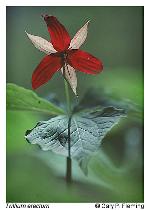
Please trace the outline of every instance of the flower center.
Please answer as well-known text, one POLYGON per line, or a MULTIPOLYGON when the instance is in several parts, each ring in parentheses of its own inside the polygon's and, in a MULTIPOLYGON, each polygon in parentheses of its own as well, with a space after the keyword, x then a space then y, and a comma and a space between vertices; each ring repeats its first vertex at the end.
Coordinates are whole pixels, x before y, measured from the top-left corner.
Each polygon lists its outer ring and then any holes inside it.
POLYGON ((63 60, 66 60, 67 58, 67 52, 63 51, 65 52, 62 52, 61 56, 63 60))
POLYGON ((65 51, 60 53, 60 57, 62 58, 62 61, 64 65, 67 63, 67 52, 65 51))

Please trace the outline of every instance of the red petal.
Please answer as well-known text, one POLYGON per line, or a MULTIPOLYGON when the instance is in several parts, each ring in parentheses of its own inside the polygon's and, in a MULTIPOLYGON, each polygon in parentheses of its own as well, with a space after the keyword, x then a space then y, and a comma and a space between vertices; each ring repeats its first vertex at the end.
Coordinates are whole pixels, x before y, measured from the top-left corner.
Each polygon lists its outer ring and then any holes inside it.
POLYGON ((75 69, 83 72, 89 74, 96 74, 101 72, 103 68, 102 62, 100 60, 88 53, 80 50, 71 50, 68 54, 67 60, 70 65, 75 69))
POLYGON ((69 35, 67 31, 63 25, 58 21, 56 17, 52 16, 45 15, 44 18, 45 22, 46 22, 51 39, 51 42, 53 46, 56 50, 60 52, 60 51, 64 51, 64 50, 68 49, 71 40, 69 35))
POLYGON ((47 56, 45 56, 35 70, 32 75, 32 88, 35 89, 42 85, 50 80, 54 73, 62 67, 62 65, 61 58, 55 56, 49 55, 47 56))

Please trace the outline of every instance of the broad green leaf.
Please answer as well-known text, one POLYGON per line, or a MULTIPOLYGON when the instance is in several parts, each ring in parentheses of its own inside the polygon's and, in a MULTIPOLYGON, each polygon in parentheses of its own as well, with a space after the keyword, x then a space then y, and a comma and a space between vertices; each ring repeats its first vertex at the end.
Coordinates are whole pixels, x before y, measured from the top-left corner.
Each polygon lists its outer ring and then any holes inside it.
POLYGON ((41 98, 42 97, 36 96, 38 95, 31 90, 27 89, 11 83, 8 83, 7 86, 7 110, 15 110, 34 111, 46 113, 51 115, 55 115, 64 114, 64 111, 60 108, 50 102, 46 100, 41 98))
POLYGON ((104 91, 106 90, 101 88, 97 89, 95 88, 91 88, 87 90, 87 91, 80 101, 74 108, 74 112, 78 112, 86 109, 90 109, 97 106, 105 107, 112 106, 121 109, 127 110, 128 114, 128 116, 142 118, 143 112, 143 110, 141 106, 131 100, 124 98, 113 97, 111 93, 106 91, 104 91))
MULTIPOLYGON (((73 115, 71 122, 70 128, 71 150, 71 156, 78 161, 79 165, 85 174, 87 174, 87 164, 91 156, 98 150, 102 140, 111 128, 117 123, 118 123, 121 117, 125 116, 124 110, 120 109, 116 109, 112 107, 108 107, 101 110, 95 110, 91 112, 85 113, 78 115, 73 115)), ((37 144, 44 150, 50 150, 56 153, 61 154, 67 156, 68 154, 68 120, 69 120, 67 116, 59 116, 46 121, 38 122, 36 126, 31 130, 27 130, 25 137, 29 143, 33 144, 37 144)))

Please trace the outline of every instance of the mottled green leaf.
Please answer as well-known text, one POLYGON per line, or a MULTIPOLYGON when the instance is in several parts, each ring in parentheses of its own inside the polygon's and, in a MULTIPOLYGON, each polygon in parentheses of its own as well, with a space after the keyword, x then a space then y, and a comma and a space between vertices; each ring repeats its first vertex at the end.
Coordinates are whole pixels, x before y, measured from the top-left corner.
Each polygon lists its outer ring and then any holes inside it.
POLYGON ((64 113, 64 111, 60 108, 48 101, 40 97, 35 93, 32 90, 26 89, 17 85, 10 83, 9 84, 8 82, 6 92, 7 90, 7 110, 17 110, 31 111, 35 111, 45 113, 52 115, 59 115, 64 113))
POLYGON ((87 109, 94 109, 92 108, 98 106, 105 107, 112 106, 120 109, 120 108, 125 110, 128 112, 128 116, 132 117, 136 117, 141 118, 143 114, 143 109, 140 105, 129 99, 125 98, 114 97, 112 93, 110 91, 108 92, 101 88, 95 89, 97 88, 89 88, 79 102, 74 108, 74 112, 78 112, 87 109))
MULTIPOLYGON (((84 173, 87 174, 87 164, 91 156, 98 150, 102 140, 111 128, 117 123, 118 123, 121 117, 125 116, 124 110, 120 109, 116 109, 112 107, 108 107, 101 110, 96 109, 91 112, 73 115, 71 122, 70 128, 71 150, 71 154, 72 158, 76 159, 84 173)), ((28 142, 32 144, 37 144, 44 150, 50 150, 56 153, 61 154, 67 156, 68 154, 68 120, 69 120, 67 116, 62 116, 62 115, 51 119, 47 121, 38 122, 36 126, 32 130, 28 130, 25 136, 28 142)))

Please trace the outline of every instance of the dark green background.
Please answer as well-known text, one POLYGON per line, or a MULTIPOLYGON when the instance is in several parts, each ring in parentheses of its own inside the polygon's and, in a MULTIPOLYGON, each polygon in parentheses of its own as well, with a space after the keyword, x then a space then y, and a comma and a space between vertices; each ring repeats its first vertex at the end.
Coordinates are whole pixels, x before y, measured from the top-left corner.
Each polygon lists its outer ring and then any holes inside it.
MULTIPOLYGON (((65 169, 65 158, 54 154, 50 152, 42 152, 36 146, 32 146, 27 143, 24 138, 24 134, 26 130, 32 128, 38 120, 47 119, 47 116, 42 116, 35 113, 19 112, 7 111, 7 202, 102 202, 143 202, 143 120, 138 118, 128 118, 121 121, 105 138, 98 154, 91 159, 89 166, 89 176, 85 178, 75 162, 73 164, 73 172, 74 182, 72 188, 68 190, 64 181, 65 169)), ((31 76, 33 71, 45 54, 35 49, 25 34, 25 30, 33 35, 37 35, 49 40, 49 35, 41 14, 50 14, 56 16, 65 26, 72 37, 76 32, 87 20, 91 20, 88 35, 86 42, 81 48, 99 58, 103 61, 104 67, 103 73, 95 76, 87 75, 83 73, 77 72, 78 82, 78 90, 80 100, 87 89, 95 87, 101 95, 100 88, 110 93, 114 98, 118 98, 122 101, 127 99, 138 105, 143 112, 143 7, 7 7, 7 82, 12 82, 24 87, 31 89, 31 76)), ((40 95, 44 97, 50 94, 65 102, 63 78, 59 72, 53 76, 53 79, 35 91, 40 95)), ((73 103, 75 100, 71 91, 73 103)))

